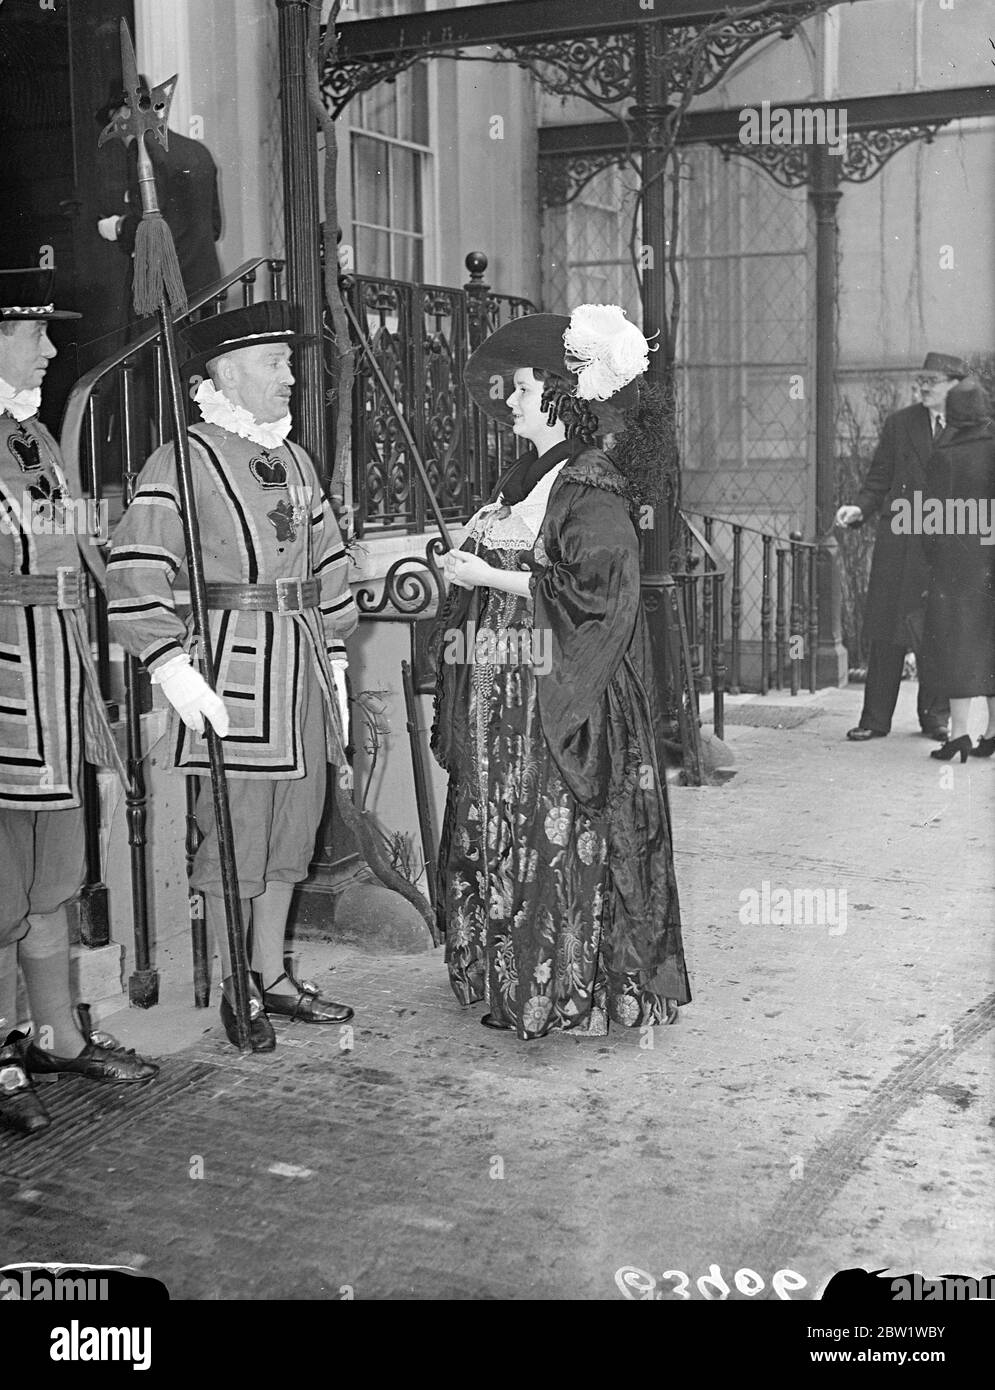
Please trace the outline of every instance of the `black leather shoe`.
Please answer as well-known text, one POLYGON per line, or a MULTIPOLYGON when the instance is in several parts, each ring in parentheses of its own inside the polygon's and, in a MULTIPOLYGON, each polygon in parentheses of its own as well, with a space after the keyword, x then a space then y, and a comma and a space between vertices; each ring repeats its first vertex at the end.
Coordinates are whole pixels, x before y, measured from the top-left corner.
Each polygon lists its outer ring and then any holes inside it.
POLYGON ((111 1035, 92 1029, 89 1006, 80 1004, 78 1011, 82 1032, 87 1041, 81 1053, 75 1057, 62 1057, 39 1048, 28 1038, 21 1045, 21 1054, 26 1069, 34 1075, 61 1074, 80 1075, 93 1080, 114 1083, 137 1083, 149 1081, 158 1074, 159 1067, 138 1055, 133 1049, 126 1049, 111 1035))
POLYGON ((272 984, 277 985, 286 978, 297 991, 296 995, 276 993, 270 988, 263 996, 265 1008, 268 1012, 294 1020, 314 1024, 346 1023, 354 1017, 354 1010, 350 1007, 321 997, 317 984, 309 981, 298 981, 286 971, 272 984))
POLYGON ((851 741, 862 742, 877 738, 881 738, 887 736, 884 732, 859 726, 847 731, 846 738, 851 741))
POLYGON ((922 735, 940 743, 944 743, 948 740, 949 732, 947 726, 939 724, 922 725, 921 731, 922 735))
POLYGON ((989 737, 980 736, 975 747, 970 750, 971 756, 982 758, 988 758, 995 754, 995 736, 989 737))
POLYGON ((24 1135, 36 1133, 48 1127, 51 1121, 24 1067, 21 1055, 26 1039, 24 1034, 11 1033, 0 1051, 0 1128, 24 1135))
POLYGON ((510 1025, 501 1023, 495 1020, 490 1013, 483 1015, 480 1021, 481 1025, 495 1030, 510 1031, 510 1025))
MULTIPOLYGON (((276 1049, 276 1035, 265 1011, 262 999, 254 981, 250 980, 249 987, 250 1037, 251 1051, 256 1052, 270 1052, 276 1049)), ((220 1008, 220 1015, 227 1037, 232 1044, 238 1047, 238 1035, 236 1014, 233 1006, 229 1000, 227 990, 232 987, 225 980, 222 984, 222 996, 220 1008)))

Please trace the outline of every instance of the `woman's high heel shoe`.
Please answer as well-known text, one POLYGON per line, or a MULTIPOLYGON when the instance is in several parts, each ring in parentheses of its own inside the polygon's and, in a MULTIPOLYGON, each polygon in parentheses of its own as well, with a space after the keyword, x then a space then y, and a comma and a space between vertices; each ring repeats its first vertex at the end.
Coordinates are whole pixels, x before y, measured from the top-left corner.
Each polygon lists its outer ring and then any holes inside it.
POLYGON ((990 737, 979 737, 977 745, 970 750, 972 756, 983 758, 991 757, 995 752, 995 736, 990 737))
POLYGON ((955 739, 950 740, 941 747, 930 752, 930 757, 941 761, 951 761, 959 752, 961 764, 965 763, 972 748, 970 735, 965 734, 955 739))

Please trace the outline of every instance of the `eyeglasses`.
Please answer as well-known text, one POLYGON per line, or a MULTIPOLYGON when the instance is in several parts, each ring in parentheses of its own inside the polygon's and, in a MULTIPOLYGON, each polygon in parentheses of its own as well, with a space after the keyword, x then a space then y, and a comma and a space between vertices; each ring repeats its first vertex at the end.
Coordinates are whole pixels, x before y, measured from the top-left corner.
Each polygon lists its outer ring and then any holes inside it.
POLYGON ((947 376, 931 376, 917 375, 914 379, 915 384, 920 387, 933 387, 955 379, 947 376))

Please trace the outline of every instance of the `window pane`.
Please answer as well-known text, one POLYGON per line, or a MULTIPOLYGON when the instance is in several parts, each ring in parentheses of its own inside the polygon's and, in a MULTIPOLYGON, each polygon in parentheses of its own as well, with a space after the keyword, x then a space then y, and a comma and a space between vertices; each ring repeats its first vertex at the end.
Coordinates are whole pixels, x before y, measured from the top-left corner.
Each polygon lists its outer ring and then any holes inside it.
POLYGON ((398 113, 398 91, 395 83, 380 82, 370 90, 363 93, 361 97, 359 125, 366 129, 390 136, 397 136, 398 113))
POLYGON ((366 136, 354 135, 352 142, 352 169, 353 203, 356 221, 384 226, 389 225, 389 153, 387 144, 366 136))
POLYGON ((428 99, 428 83, 427 68, 424 63, 419 63, 398 78, 397 86, 398 98, 398 137, 404 140, 428 146, 429 140, 428 99))
POLYGON ((355 225, 356 263, 356 270, 360 275, 379 276, 390 276, 390 238, 388 233, 355 225))
POLYGON ((423 282, 423 239, 397 235, 392 238, 393 242, 394 258, 393 276, 397 279, 418 282, 423 282))
POLYGON ((421 167, 422 157, 418 153, 393 146, 391 153, 392 227, 399 230, 421 232, 423 228, 421 191, 421 167))

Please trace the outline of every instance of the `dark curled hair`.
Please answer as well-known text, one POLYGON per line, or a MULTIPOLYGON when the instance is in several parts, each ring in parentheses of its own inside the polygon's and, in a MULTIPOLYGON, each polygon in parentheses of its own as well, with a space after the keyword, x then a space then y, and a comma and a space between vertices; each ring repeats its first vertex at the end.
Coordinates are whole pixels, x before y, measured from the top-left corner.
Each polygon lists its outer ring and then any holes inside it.
POLYGON ((585 444, 593 446, 599 431, 598 417, 591 409, 588 403, 575 397, 566 381, 539 368, 532 368, 535 378, 544 384, 541 401, 542 407, 547 411, 547 423, 553 426, 558 420, 564 424, 567 438, 578 438, 585 444))
POLYGON ((659 506, 668 498, 676 496, 678 472, 678 455, 674 402, 659 386, 641 382, 637 407, 626 414, 624 425, 612 435, 604 451, 628 482, 631 494, 636 503, 659 506))

